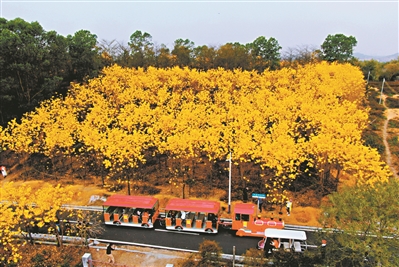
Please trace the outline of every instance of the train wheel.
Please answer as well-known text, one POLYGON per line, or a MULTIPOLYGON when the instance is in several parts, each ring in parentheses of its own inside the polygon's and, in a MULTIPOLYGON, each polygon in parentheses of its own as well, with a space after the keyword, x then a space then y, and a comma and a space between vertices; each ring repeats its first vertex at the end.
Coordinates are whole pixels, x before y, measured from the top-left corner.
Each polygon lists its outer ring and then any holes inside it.
POLYGON ((142 227, 147 228, 149 228, 149 225, 146 223, 142 225, 142 227))
POLYGON ((205 232, 209 234, 213 233, 213 230, 208 228, 208 229, 205 230, 205 232))
POLYGON ((183 228, 179 226, 175 228, 177 229, 175 230, 182 231, 183 228))
POLYGON ((244 236, 244 231, 240 230, 239 229, 236 233, 236 235, 241 237, 244 236))
POLYGON ((121 222, 119 221, 115 221, 112 223, 118 226, 121 225, 121 222))

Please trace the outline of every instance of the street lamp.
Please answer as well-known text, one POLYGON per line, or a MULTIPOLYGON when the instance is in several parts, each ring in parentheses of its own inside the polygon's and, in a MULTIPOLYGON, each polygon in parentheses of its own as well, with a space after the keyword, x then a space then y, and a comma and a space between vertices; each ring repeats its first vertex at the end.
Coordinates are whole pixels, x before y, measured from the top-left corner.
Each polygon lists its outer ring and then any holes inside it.
POLYGON ((232 158, 232 154, 230 151, 229 155, 229 159, 226 161, 229 161, 229 184, 228 201, 228 214, 230 214, 231 210, 231 170, 232 158))

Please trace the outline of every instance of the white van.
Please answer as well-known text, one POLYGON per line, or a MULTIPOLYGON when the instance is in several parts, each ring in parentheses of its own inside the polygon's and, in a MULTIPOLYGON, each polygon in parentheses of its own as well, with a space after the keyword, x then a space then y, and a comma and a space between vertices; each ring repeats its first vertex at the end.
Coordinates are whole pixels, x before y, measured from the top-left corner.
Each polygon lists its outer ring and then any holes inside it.
POLYGON ((265 229, 264 238, 258 242, 258 249, 265 249, 265 244, 269 244, 272 249, 278 249, 282 248, 286 251, 303 252, 307 247, 306 239, 307 240, 306 232, 303 231, 287 230, 269 228, 265 229))

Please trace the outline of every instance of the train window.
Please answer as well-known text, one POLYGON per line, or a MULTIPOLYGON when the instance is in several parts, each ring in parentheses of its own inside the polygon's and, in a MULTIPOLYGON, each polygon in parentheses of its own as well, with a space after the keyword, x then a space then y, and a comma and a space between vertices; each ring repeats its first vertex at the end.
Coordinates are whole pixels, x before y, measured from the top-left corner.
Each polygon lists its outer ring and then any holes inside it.
POLYGON ((108 207, 106 211, 108 213, 112 213, 115 209, 115 207, 108 207))
POLYGON ((241 220, 241 214, 238 214, 238 212, 235 216, 235 220, 241 220))
POLYGON ((242 220, 245 221, 249 221, 249 217, 251 217, 247 214, 242 214, 242 220))

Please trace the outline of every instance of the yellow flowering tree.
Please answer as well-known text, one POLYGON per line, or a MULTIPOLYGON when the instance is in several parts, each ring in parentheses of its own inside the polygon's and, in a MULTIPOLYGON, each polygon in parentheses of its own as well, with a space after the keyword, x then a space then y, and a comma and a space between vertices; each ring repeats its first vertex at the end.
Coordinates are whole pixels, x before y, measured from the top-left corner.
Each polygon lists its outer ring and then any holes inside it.
POLYGON ((0 190, 1 203, 0 206, 1 213, 0 220, 0 237, 1 241, 0 250, 1 251, 0 262, 6 265, 11 262, 17 262, 20 258, 18 250, 22 243, 19 241, 20 237, 24 237, 33 244, 33 240, 31 235, 33 227, 42 227, 47 224, 50 228, 55 228, 55 223, 58 221, 57 214, 63 210, 62 204, 70 202, 73 196, 73 192, 66 187, 56 186, 45 184, 38 189, 34 190, 26 184, 17 185, 11 181, 3 184, 0 190))
POLYGON ((346 64, 321 62, 273 71, 266 70, 262 73, 238 70, 228 71, 221 68, 204 71, 176 67, 168 69, 146 68, 131 69, 114 66, 104 68, 100 77, 90 80, 85 84, 73 84, 69 94, 63 99, 51 99, 34 112, 27 114, 20 123, 14 121, 2 131, 2 146, 8 149, 27 153, 40 152, 49 157, 61 153, 79 158, 83 168, 88 168, 95 158, 107 171, 108 177, 128 182, 132 173, 151 156, 166 155, 172 171, 178 176, 185 173, 171 165, 184 159, 193 162, 190 170, 194 173, 196 159, 206 157, 211 161, 224 161, 232 151, 234 163, 243 168, 257 169, 260 176, 251 179, 260 179, 274 201, 284 201, 285 191, 294 180, 311 178, 318 181, 317 187, 324 193, 335 189, 343 172, 351 176, 352 183, 372 183, 386 180, 391 174, 375 150, 364 146, 360 135, 368 123, 368 109, 365 103, 365 85, 361 71, 356 67, 346 64), (327 190, 322 186, 335 184, 327 190))

